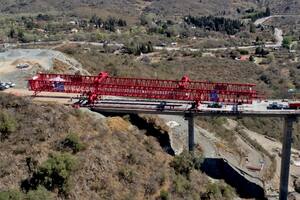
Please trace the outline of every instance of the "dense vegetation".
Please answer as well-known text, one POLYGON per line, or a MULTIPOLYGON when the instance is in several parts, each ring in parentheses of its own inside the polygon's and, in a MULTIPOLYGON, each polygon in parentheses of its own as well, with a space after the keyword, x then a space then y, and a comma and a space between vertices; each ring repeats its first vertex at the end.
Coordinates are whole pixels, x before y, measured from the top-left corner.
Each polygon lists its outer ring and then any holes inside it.
POLYGON ((191 15, 184 17, 185 22, 188 24, 194 25, 194 26, 202 28, 213 31, 221 32, 226 33, 230 35, 233 35, 240 31, 242 26, 243 26, 241 22, 238 20, 230 19, 222 17, 204 16, 200 17, 190 16, 191 15))
POLYGON ((248 13, 245 17, 244 15, 244 18, 250 18, 253 22, 260 18, 267 17, 271 15, 271 12, 269 7, 267 7, 265 11, 258 12, 256 11, 252 8, 253 9, 248 9, 247 12, 248 13))
POLYGON ((105 30, 114 31, 115 31, 117 26, 122 27, 127 26, 127 22, 125 20, 121 19, 117 19, 113 17, 108 17, 108 19, 104 20, 101 18, 95 15, 94 14, 90 20, 90 23, 94 25, 95 27, 100 28, 104 28, 105 30))

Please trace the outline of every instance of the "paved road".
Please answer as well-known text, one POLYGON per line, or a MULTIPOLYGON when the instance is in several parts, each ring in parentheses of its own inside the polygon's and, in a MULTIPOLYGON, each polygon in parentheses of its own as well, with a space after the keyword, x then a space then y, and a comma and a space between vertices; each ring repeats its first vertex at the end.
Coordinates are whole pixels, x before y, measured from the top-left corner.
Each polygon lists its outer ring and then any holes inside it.
MULTIPOLYGON (((233 153, 227 145, 222 145, 224 148, 216 147, 217 143, 219 146, 224 143, 221 139, 215 136, 215 134, 208 131, 202 128, 195 124, 195 144, 199 145, 203 151, 203 156, 206 158, 215 158, 222 159, 226 162, 237 172, 248 180, 257 184, 263 187, 261 176, 264 172, 254 172, 247 170, 244 164, 241 165, 239 156, 234 152, 233 153)), ((172 124, 169 134, 171 142, 171 145, 175 153, 176 154, 180 154, 183 149, 187 149, 188 144, 187 143, 188 123, 182 116, 158 115, 160 118, 164 120, 166 124, 172 124)), ((253 149, 246 143, 240 140, 239 139, 238 143, 244 151, 251 152, 249 158, 250 164, 257 165, 259 166, 259 162, 262 158, 261 153, 253 149)))
MULTIPOLYGON (((181 153, 183 149, 187 149, 188 143, 187 135, 188 129, 187 122, 184 118, 183 116, 171 115, 158 115, 159 117, 160 118, 164 120, 166 124, 170 124, 170 122, 175 122, 176 125, 170 127, 171 132, 170 135, 172 145, 171 145, 175 152, 175 154, 179 154, 181 153)), ((203 154, 205 158, 218 158, 217 153, 213 143, 210 139, 209 137, 210 133, 207 131, 196 125, 195 128, 195 143, 200 145, 203 151, 203 154)))
MULTIPOLYGON (((247 134, 249 138, 253 139, 266 149, 271 154, 275 154, 276 156, 276 163, 277 165, 274 179, 271 181, 273 182, 272 189, 276 189, 278 190, 280 174, 281 164, 281 157, 278 155, 281 153, 282 145, 279 141, 273 140, 255 132, 249 130, 244 127, 243 128, 243 132, 247 134), (276 149, 277 153, 275 151, 276 149)), ((289 188, 289 191, 294 191, 293 184, 293 178, 291 177, 299 177, 300 175, 300 167, 294 166, 296 165, 291 165, 290 168, 289 188)), ((299 156, 300 155, 300 151, 295 149, 292 149, 292 159, 293 161, 293 156, 297 155, 299 156)))
POLYGON ((254 22, 254 26, 255 24, 256 26, 264 23, 270 19, 273 18, 288 17, 300 17, 300 15, 272 15, 270 16, 258 19, 254 22))
MULTIPOLYGON (((55 41, 51 42, 43 42, 21 43, 5 43, 4 46, 9 47, 18 47, 36 45, 56 45, 67 44, 67 43, 71 44, 75 44, 99 46, 104 46, 104 43, 98 42, 76 41, 55 41)), ((234 49, 252 49, 257 47, 261 45, 250 45, 248 46, 235 46, 229 47, 211 48, 201 49, 197 48, 177 47, 166 47, 154 46, 154 49, 157 50, 178 51, 181 50, 188 50, 193 52, 200 51, 221 51, 229 49, 233 50, 234 49)), ((280 47, 282 44, 283 37, 282 35, 283 33, 281 29, 277 28, 275 28, 274 32, 274 36, 277 42, 273 44, 269 44, 265 45, 265 47, 272 48, 280 47)), ((261 18, 259 19, 254 22, 255 25, 263 24, 264 23, 268 20, 272 18, 280 17, 299 16, 300 18, 300 15, 274 15, 269 17, 261 18)), ((107 46, 120 48, 124 47, 124 44, 120 43, 112 42, 114 43, 110 43, 106 44, 107 46)))

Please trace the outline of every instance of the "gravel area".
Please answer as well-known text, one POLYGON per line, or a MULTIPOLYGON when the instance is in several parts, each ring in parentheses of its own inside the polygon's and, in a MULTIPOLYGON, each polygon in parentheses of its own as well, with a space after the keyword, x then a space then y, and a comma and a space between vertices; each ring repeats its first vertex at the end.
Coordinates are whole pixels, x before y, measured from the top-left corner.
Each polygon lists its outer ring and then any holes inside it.
POLYGON ((45 49, 10 49, 0 53, 0 81, 8 82, 10 81, 16 83, 16 88, 27 88, 27 82, 26 80, 35 74, 40 71, 51 70, 53 66, 53 62, 55 59, 60 61, 70 66, 67 73, 74 73, 79 70, 83 74, 89 74, 87 71, 82 69, 82 65, 74 59, 69 57, 62 53, 58 51, 51 50, 45 49), (19 64, 23 64, 28 63, 30 67, 23 69, 18 69, 16 66, 19 64))

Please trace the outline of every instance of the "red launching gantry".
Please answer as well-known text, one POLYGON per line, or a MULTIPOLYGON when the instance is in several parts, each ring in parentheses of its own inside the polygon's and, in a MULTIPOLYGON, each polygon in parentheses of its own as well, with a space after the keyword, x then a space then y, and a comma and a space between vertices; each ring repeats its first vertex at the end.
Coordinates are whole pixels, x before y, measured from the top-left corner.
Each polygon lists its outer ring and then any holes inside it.
POLYGON ((255 84, 230 83, 226 83, 202 81, 191 81, 186 75, 180 80, 163 80, 153 79, 131 78, 110 77, 106 72, 102 72, 97 76, 70 75, 62 74, 46 74, 40 73, 29 80, 29 90, 34 91, 35 94, 43 92, 77 93, 88 97, 88 104, 92 104, 103 95, 126 97, 131 97, 148 99, 177 100, 192 101, 198 104, 205 101, 221 102, 231 104, 251 104, 254 99, 258 98, 258 94, 256 90, 254 90, 255 84))

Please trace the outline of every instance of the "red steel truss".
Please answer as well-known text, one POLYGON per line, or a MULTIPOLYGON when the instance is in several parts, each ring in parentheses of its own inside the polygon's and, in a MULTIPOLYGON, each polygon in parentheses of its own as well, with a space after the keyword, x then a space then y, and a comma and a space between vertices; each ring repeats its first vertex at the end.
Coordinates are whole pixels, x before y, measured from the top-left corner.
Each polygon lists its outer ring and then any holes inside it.
POLYGON ((141 98, 150 99, 158 99, 181 100, 200 102, 205 101, 212 101, 228 103, 243 103, 247 104, 252 103, 253 99, 258 98, 258 93, 254 88, 256 84, 226 83, 202 81, 191 81, 186 75, 180 80, 164 80, 152 79, 128 78, 110 77, 106 72, 102 72, 97 76, 70 75, 62 74, 44 74, 40 73, 29 80, 29 90, 36 92, 52 92, 75 93, 87 95, 90 103, 92 103, 103 95, 141 98))

